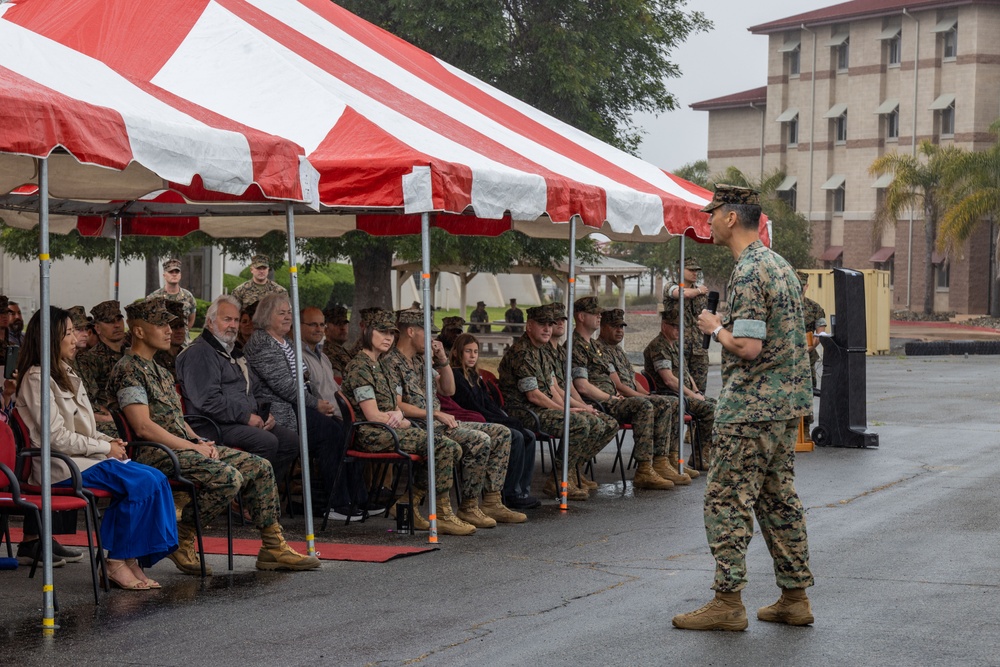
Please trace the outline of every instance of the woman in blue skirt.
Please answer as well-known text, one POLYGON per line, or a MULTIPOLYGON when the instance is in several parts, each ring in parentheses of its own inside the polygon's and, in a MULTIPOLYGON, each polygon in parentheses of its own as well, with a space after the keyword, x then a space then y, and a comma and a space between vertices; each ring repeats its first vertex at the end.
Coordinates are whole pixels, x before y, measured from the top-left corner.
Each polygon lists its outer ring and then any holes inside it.
MULTIPOLYGON (((102 545, 108 550, 107 575, 112 584, 125 590, 148 590, 161 587, 158 583, 146 576, 142 569, 151 565, 175 550, 178 542, 175 512, 170 487, 165 475, 156 469, 128 460, 124 441, 105 436, 97 430, 93 410, 81 380, 71 366, 77 351, 75 329, 69 312, 52 306, 50 312, 51 351, 50 404, 50 440, 52 451, 69 455, 81 472, 84 486, 109 491, 114 499, 105 511, 101 525, 102 545)), ((41 311, 30 319, 17 365, 18 377, 16 408, 29 429, 32 447, 40 447, 41 389, 41 311)), ((50 483, 70 485, 70 471, 63 461, 52 458, 50 483)), ((41 460, 34 457, 30 482, 40 484, 41 460)))

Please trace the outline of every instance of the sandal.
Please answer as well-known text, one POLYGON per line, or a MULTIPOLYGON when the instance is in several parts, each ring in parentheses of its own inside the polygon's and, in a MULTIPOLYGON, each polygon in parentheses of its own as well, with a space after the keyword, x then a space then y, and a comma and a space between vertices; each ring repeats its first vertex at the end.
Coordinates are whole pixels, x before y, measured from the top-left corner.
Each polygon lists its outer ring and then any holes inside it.
POLYGON ((149 586, 144 582, 136 577, 128 566, 125 561, 112 560, 108 560, 107 581, 120 589, 135 591, 149 590, 149 586), (131 582, 127 579, 119 580, 115 575, 120 573, 124 570, 131 578, 131 582))
POLYGON ((137 579, 145 584, 150 589, 161 589, 162 587, 158 582, 148 577, 143 570, 136 559, 127 559, 125 563, 137 579))

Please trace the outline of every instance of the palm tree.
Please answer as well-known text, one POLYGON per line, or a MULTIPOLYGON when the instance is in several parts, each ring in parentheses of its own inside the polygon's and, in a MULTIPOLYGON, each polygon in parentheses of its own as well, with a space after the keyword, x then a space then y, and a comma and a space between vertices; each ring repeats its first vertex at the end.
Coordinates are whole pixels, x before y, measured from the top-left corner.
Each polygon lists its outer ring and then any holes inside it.
MULTIPOLYGON (((949 206, 941 221, 938 243, 942 248, 955 248, 966 242, 983 222, 992 223, 1000 217, 1000 138, 996 143, 986 151, 972 152, 963 155, 946 175, 945 183, 949 194, 949 206)), ((1000 135, 1000 119, 991 126, 990 131, 995 135, 1000 135)), ((1000 276, 993 276, 993 281, 1000 281, 1000 276)), ((995 313, 994 303, 990 310, 995 313)))
POLYGON ((884 198, 877 208, 872 219, 874 236, 879 236, 890 225, 894 226, 905 211, 921 207, 924 216, 925 238, 925 260, 924 264, 925 286, 923 312, 929 314, 933 312, 934 285, 933 276, 933 252, 937 242, 938 224, 947 205, 946 186, 946 175, 952 172, 956 163, 967 153, 962 149, 952 146, 943 147, 924 140, 918 147, 918 155, 887 153, 877 158, 869 167, 870 175, 877 177, 892 173, 893 179, 886 188, 884 198))

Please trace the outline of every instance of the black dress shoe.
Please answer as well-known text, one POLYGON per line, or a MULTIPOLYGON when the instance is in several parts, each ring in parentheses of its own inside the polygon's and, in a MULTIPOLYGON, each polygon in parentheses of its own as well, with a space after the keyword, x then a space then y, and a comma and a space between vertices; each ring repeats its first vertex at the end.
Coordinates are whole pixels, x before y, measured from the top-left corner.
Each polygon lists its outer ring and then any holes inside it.
POLYGON ((535 509, 541 506, 541 501, 533 496, 524 493, 523 495, 510 497, 503 503, 510 509, 514 509, 518 510, 525 509, 535 509))

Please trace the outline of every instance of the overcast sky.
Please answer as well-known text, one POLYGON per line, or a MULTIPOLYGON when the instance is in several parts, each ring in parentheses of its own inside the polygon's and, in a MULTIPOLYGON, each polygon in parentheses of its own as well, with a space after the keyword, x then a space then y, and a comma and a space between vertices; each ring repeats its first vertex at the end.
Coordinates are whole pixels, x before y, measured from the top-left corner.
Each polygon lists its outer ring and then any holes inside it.
POLYGON ((639 150, 642 158, 664 169, 673 170, 687 163, 707 157, 708 112, 690 110, 690 104, 766 85, 768 38, 763 35, 751 35, 747 27, 837 4, 836 0, 688 0, 688 9, 703 11, 714 24, 713 31, 692 37, 671 55, 671 59, 681 67, 681 78, 667 80, 668 89, 678 100, 680 108, 656 117, 645 114, 636 117, 636 121, 647 133, 639 150))

